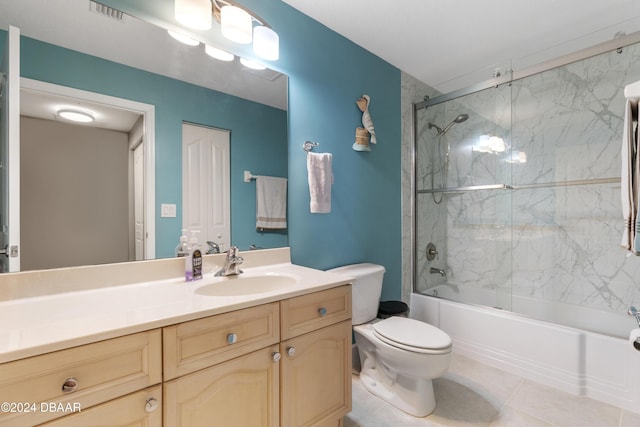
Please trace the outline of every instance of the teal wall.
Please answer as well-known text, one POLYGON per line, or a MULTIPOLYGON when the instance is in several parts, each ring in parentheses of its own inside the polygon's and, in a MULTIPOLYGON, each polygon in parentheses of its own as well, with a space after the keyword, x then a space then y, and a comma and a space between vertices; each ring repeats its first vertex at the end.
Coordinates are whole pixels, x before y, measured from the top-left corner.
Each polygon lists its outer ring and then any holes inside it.
MULTIPOLYGON (((256 174, 278 176, 287 176, 287 111, 281 110, 155 74, 114 63, 28 38, 21 37, 21 76, 155 105, 156 121, 156 257, 171 257, 179 239, 182 221, 181 214, 182 157, 181 152, 181 127, 183 121, 231 130, 231 203, 233 244, 246 249, 252 244, 262 247, 280 247, 288 245, 287 232, 257 232, 255 228, 255 183, 248 184, 243 181, 243 170, 249 170, 256 174), (178 214, 177 218, 160 218, 161 203, 176 203, 178 214)), ((2 45, 3 49, 6 32, 1 31, 2 45)))
POLYGON ((385 265, 386 271, 382 299, 400 299, 401 290, 401 71, 279 0, 241 0, 243 4, 268 21, 280 37, 281 57, 272 67, 289 75, 289 201, 290 243, 293 262, 320 269, 358 262, 371 262, 385 265), (332 153, 335 181, 332 192, 332 211, 328 214, 311 214, 309 208, 309 192, 307 182, 306 155, 301 146, 306 139, 320 143, 316 151, 332 153), (370 111, 374 121, 378 143, 368 154, 352 150, 356 127, 361 126, 361 113, 354 102, 364 93, 371 96, 370 111))

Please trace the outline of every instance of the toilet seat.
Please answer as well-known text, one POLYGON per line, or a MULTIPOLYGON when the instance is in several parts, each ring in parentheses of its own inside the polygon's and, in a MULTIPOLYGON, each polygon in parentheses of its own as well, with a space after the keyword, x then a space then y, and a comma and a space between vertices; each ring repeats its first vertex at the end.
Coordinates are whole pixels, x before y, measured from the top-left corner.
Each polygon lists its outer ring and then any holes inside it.
POLYGON ((373 332, 376 337, 387 344, 398 348, 418 353, 435 354, 442 354, 451 352, 452 342, 450 337, 443 331, 433 326, 423 322, 408 318, 400 317, 391 317, 378 322, 372 325, 373 332))

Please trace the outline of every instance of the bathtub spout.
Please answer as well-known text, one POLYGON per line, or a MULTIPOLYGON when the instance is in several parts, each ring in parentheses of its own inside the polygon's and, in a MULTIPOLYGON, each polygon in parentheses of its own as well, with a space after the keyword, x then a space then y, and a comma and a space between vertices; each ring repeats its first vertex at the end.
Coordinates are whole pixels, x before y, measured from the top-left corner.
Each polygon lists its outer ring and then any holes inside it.
POLYGON ((430 273, 433 274, 439 274, 443 277, 446 277, 446 272, 442 269, 440 269, 433 267, 430 268, 430 273))

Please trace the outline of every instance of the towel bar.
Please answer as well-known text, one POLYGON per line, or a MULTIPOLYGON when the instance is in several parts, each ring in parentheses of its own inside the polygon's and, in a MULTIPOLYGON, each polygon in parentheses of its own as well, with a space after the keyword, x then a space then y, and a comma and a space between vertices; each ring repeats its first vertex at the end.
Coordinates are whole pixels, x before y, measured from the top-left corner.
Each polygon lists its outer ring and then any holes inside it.
POLYGON ((458 187, 435 189, 425 189, 416 191, 417 194, 434 193, 456 193, 481 190, 515 190, 541 188, 572 186, 600 184, 616 184, 620 182, 621 177, 614 177, 612 178, 599 178, 580 180, 572 180, 552 182, 543 183, 523 184, 516 185, 500 184, 485 185, 458 187))
POLYGON ((303 145, 303 150, 307 152, 309 152, 313 150, 313 148, 319 146, 319 143, 314 142, 310 141, 305 141, 303 145))

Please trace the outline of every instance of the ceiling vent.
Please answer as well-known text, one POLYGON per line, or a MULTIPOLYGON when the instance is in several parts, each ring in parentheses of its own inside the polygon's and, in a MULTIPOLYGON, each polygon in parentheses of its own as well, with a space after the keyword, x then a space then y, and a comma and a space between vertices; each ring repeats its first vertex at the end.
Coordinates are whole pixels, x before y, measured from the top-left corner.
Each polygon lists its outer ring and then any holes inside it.
POLYGON ((122 22, 124 18, 125 14, 121 11, 94 1, 90 1, 90 9, 91 11, 99 14, 116 20, 122 22))

